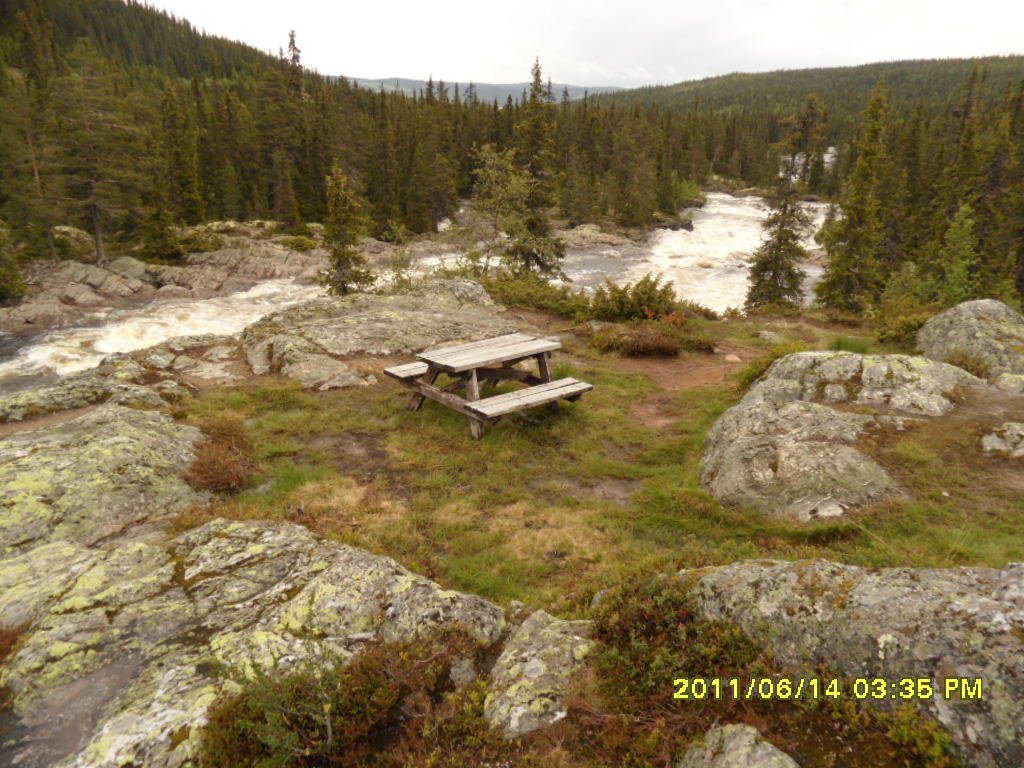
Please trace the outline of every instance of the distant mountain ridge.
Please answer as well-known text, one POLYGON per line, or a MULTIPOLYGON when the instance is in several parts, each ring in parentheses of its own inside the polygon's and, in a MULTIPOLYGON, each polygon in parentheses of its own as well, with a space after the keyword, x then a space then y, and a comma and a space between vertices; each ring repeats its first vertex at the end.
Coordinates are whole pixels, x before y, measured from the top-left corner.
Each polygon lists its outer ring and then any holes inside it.
MULTIPOLYGON (((519 99, 529 89, 530 83, 526 82, 505 84, 458 82, 444 82, 451 97, 454 92, 454 88, 458 86, 460 94, 464 96, 471 84, 480 101, 491 102, 496 100, 502 105, 510 95, 513 100, 519 99)), ((428 81, 399 77, 375 79, 350 77, 346 76, 347 80, 365 89, 399 92, 412 96, 426 89, 428 81)), ((552 82, 552 88, 555 98, 561 100, 564 91, 568 91, 570 100, 578 100, 587 95, 609 94, 623 91, 623 88, 611 86, 582 86, 552 82)), ((435 79, 435 84, 441 82, 435 79)))

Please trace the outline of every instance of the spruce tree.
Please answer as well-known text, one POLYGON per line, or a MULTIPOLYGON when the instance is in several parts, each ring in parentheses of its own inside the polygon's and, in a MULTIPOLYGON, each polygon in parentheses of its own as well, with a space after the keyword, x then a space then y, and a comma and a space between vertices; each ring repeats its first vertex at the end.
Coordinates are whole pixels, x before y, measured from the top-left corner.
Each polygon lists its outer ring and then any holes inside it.
POLYGON ((817 296, 824 305, 846 310, 861 311, 880 296, 885 280, 885 263, 886 227, 883 215, 886 192, 892 173, 887 144, 890 114, 889 93, 884 81, 876 87, 864 116, 857 145, 858 154, 852 175, 845 186, 840 203, 843 217, 836 219, 821 235, 830 260, 823 279, 817 288, 817 296))
POLYGON ((940 262, 943 268, 944 278, 941 288, 941 299, 946 306, 953 306, 976 296, 978 288, 978 277, 977 272, 980 260, 977 250, 977 239, 974 232, 974 219, 972 207, 968 204, 961 204, 945 235, 943 245, 939 252, 940 262))
POLYGON ((325 181, 328 195, 327 216, 324 222, 325 232, 325 241, 330 253, 331 265, 325 277, 325 281, 331 293, 343 295, 356 291, 372 282, 372 277, 366 269, 366 260, 358 249, 358 239, 365 226, 365 200, 356 192, 349 177, 336 165, 325 181))
POLYGON ((802 300, 802 282, 805 275, 796 265, 808 256, 800 241, 810 224, 810 218, 801 206, 798 196, 788 173, 783 173, 768 201, 772 210, 763 225, 766 240, 755 253, 751 268, 745 306, 747 312, 770 306, 799 306, 802 300))

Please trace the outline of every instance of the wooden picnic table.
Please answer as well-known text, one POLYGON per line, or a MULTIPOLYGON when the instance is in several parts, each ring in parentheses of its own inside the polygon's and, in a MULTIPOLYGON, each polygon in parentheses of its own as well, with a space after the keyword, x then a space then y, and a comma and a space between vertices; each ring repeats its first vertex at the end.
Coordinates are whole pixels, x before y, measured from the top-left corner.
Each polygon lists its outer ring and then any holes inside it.
POLYGON ((417 412, 427 398, 432 399, 466 415, 469 419, 472 436, 481 438, 486 424, 493 424, 510 413, 545 404, 557 407, 557 400, 564 399, 574 401, 592 389, 592 385, 573 378, 552 379, 551 352, 561 348, 561 342, 520 333, 512 333, 500 337, 427 351, 417 355, 419 361, 386 369, 384 373, 414 392, 409 408, 417 412), (526 388, 481 399, 480 392, 481 383, 497 384, 507 381, 515 381, 527 384, 526 388), (537 364, 537 374, 516 367, 517 363, 534 358, 537 364), (437 386, 437 380, 442 373, 454 380, 444 387, 437 386))

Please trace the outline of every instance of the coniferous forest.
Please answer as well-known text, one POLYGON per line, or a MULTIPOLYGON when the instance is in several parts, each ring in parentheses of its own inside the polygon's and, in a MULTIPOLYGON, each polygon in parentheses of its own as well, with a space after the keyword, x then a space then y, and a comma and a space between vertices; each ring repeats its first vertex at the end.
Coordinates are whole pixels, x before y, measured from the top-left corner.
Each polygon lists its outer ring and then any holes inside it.
MULTIPOLYGON (((572 101, 552 89, 535 63, 532 88, 517 100, 491 104, 432 80, 417 97, 358 89, 346 80, 303 69, 300 42, 283 29, 279 56, 197 32, 189 24, 135 2, 67 0, 3 0, 0 4, 0 214, 24 257, 58 253, 51 228, 65 223, 93 234, 99 259, 122 243, 146 239, 159 257, 167 226, 217 219, 273 218, 295 232, 328 216, 328 183, 338 169, 366 211, 370 234, 384 239, 431 231, 473 191, 488 148, 537 183, 528 210, 557 214, 571 224, 609 219, 626 226, 648 225, 659 214, 672 215, 708 183, 767 188, 777 176, 782 152, 799 156, 796 190, 838 202, 837 212, 821 236, 831 262, 818 296, 828 306, 859 312, 898 307, 903 313, 980 294, 1016 301, 1024 289, 1024 58, 930 62, 716 78, 689 86, 640 90, 572 101), (837 147, 835 162, 825 163, 829 146, 837 147)), ((543 237, 547 227, 530 214, 524 233, 543 237)))

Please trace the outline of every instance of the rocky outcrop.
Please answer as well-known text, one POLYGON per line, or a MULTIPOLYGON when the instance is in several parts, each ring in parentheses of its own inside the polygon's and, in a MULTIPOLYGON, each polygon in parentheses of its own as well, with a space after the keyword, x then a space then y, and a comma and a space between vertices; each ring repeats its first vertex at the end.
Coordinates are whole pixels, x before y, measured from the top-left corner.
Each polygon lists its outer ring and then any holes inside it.
POLYGON ((1007 422, 982 438, 982 447, 985 452, 999 454, 1012 458, 1024 458, 1024 423, 1007 422))
POLYGON ((302 658, 327 651, 350 656, 370 639, 406 640, 439 627, 460 626, 485 647, 496 643, 505 623, 500 608, 479 598, 445 590, 386 558, 322 540, 297 525, 214 521, 165 543, 154 540, 90 549, 67 541, 52 543, 0 561, 0 621, 32 621, 31 629, 0 675, 0 683, 14 692, 15 740, 0 747, 0 762, 24 765, 100 766, 143 765, 152 768, 179 766, 194 754, 198 731, 222 684, 214 672, 216 661, 239 667, 285 668, 302 658))
POLYGON ((935 360, 944 361, 971 358, 981 361, 988 370, 988 375, 1003 389, 1013 392, 1024 392, 1024 316, 997 300, 986 299, 965 302, 927 321, 917 333, 917 342, 924 355, 935 360))
POLYGON ((536 611, 525 620, 507 643, 490 674, 490 691, 484 703, 484 715, 491 724, 504 729, 508 737, 517 737, 554 723, 566 716, 566 697, 570 678, 593 647, 593 642, 589 640, 590 622, 559 620, 542 611, 536 611))
POLYGON ((983 382, 957 367, 921 358, 902 355, 861 355, 843 352, 801 352, 777 360, 738 405, 726 412, 707 434, 702 459, 702 482, 719 500, 768 514, 803 520, 836 516, 886 495, 901 493, 897 483, 877 462, 853 445, 872 428, 884 425, 902 427, 908 418, 939 417, 955 407, 952 395, 957 388, 983 382))
POLYGON ((985 568, 928 569, 895 568, 869 569, 823 561, 747 561, 699 571, 683 571, 679 576, 691 585, 696 607, 705 618, 731 620, 755 641, 770 649, 780 663, 804 670, 826 669, 851 678, 883 678, 889 681, 921 677, 935 679, 936 696, 918 705, 946 728, 970 765, 986 768, 1008 768, 1024 764, 1024 582, 1024 564, 1017 563, 1000 570, 985 568), (960 700, 944 697, 944 680, 959 679, 982 680, 982 700, 960 700))
POLYGON ((238 225, 242 234, 222 238, 226 246, 213 251, 188 254, 180 265, 167 265, 144 262, 129 256, 118 257, 105 267, 74 261, 35 264, 32 290, 21 303, 0 309, 0 330, 17 333, 75 324, 100 307, 122 307, 150 299, 207 298, 251 289, 257 282, 270 279, 292 279, 313 283, 328 264, 327 253, 318 249, 308 252, 296 250, 281 242, 253 238, 264 236, 255 223, 238 225))
POLYGON ((127 406, 160 408, 166 406, 168 400, 176 399, 183 391, 172 379, 145 386, 141 382, 150 376, 145 367, 127 355, 112 355, 105 359, 96 369, 63 377, 55 384, 4 395, 0 393, 0 424, 7 422, 19 422, 40 416, 102 403, 118 404, 127 406))
POLYGON ((197 429, 174 422, 166 415, 106 403, 92 411, 58 425, 18 432, 0 441, 0 555, 23 551, 44 542, 64 540, 91 545, 113 536, 142 534, 148 525, 176 514, 201 500, 180 477, 194 459, 193 446, 202 434, 197 429))
POLYGON ((748 725, 733 724, 711 728, 700 743, 692 746, 686 751, 676 768, 801 768, 792 758, 765 740, 756 729, 748 725))
POLYGON ((366 381, 339 359, 357 355, 383 355, 408 354, 445 341, 486 337, 516 330, 512 324, 500 316, 501 308, 493 303, 480 285, 467 280, 440 280, 430 282, 412 292, 389 295, 363 294, 319 299, 278 312, 248 327, 242 334, 242 346, 254 374, 279 373, 320 389, 366 381))
POLYGON ((603 232, 598 225, 589 222, 567 230, 558 230, 555 234, 564 241, 568 248, 586 248, 598 246, 622 246, 627 245, 631 242, 623 236, 611 233, 603 232))

